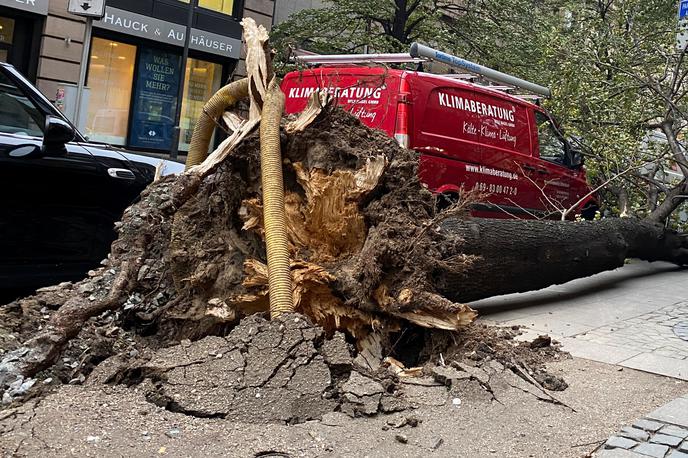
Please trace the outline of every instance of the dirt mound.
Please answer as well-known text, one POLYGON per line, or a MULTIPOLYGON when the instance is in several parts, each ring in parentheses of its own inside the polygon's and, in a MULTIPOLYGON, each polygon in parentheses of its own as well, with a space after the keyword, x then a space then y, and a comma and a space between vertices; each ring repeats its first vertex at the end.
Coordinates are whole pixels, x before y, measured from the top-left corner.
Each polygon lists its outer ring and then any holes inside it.
MULTIPOLYGON (((464 332, 476 315, 469 307, 445 299, 433 288, 435 271, 463 271, 475 258, 462 255, 462 239, 438 227, 441 221, 462 216, 461 205, 438 214, 434 196, 418 183, 416 152, 401 148, 382 132, 370 130, 349 114, 336 109, 325 111, 305 131, 282 135, 288 231, 296 310, 317 326, 312 331, 288 328, 300 337, 294 348, 260 341, 274 334, 281 343, 294 340, 268 322, 259 323, 253 316, 268 311, 268 297, 261 201, 258 134, 250 134, 224 163, 202 179, 193 174, 165 178, 146 188, 138 202, 126 210, 117 228, 119 235, 104 266, 76 284, 67 283, 40 290, 35 296, 17 301, 1 309, 0 334, 0 386, 8 388, 4 402, 23 399, 33 391, 61 383, 82 384, 96 367, 92 380, 116 366, 122 383, 145 383, 156 403, 206 416, 246 415, 267 399, 248 396, 253 390, 275 388, 276 411, 261 417, 266 421, 298 422, 329 410, 342 410, 354 415, 404 407, 392 398, 401 377, 379 368, 380 359, 391 354, 410 367, 432 360, 439 354, 425 344, 443 333, 426 328, 464 332), (215 345, 217 360, 207 354, 194 365, 208 365, 198 386, 220 386, 210 377, 228 364, 240 383, 221 384, 227 391, 215 400, 203 390, 182 397, 178 388, 191 367, 155 365, 156 357, 192 361, 183 355, 208 352, 215 345), (354 357, 377 359, 377 364, 359 364, 361 371, 327 363, 326 348, 344 338, 353 345, 354 357), (424 335, 418 347, 395 345, 401 335, 424 335), (253 326, 260 337, 254 343, 238 336, 253 326), (299 379, 312 381, 311 388, 297 387, 299 379), (309 399, 311 411, 294 405, 309 399), (228 354, 243 356, 235 361, 228 354)), ((502 331, 489 331, 466 339, 493 347, 495 353, 506 351, 488 342, 502 331)), ((461 352, 478 351, 467 347, 461 352)))

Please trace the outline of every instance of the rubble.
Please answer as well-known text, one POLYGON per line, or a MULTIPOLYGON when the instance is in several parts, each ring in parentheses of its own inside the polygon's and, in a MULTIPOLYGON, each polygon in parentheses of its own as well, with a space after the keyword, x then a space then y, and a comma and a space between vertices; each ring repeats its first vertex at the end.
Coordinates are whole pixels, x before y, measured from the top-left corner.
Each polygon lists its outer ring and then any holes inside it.
MULTIPOLYGON (((326 105, 309 122, 284 132, 281 141, 293 299, 298 314, 278 321, 266 321, 261 315, 268 311, 268 271, 265 260, 258 134, 247 129, 235 143, 231 160, 219 161, 229 150, 220 151, 193 172, 162 178, 143 191, 140 200, 125 211, 108 259, 81 281, 40 289, 35 296, 16 301, 1 311, 0 330, 0 388, 13 403, 25 380, 54 380, 40 386, 50 391, 61 384, 122 384, 146 391, 148 400, 167 409, 195 416, 258 422, 299 423, 336 410, 355 416, 399 411, 421 404, 444 405, 448 400, 447 385, 453 391, 478 382, 476 390, 489 390, 491 364, 498 359, 505 365, 525 349, 510 341, 512 331, 468 327, 477 315, 470 307, 440 295, 434 276, 439 271, 465 272, 479 257, 465 254, 462 237, 441 227, 448 217, 461 218, 470 199, 440 214, 433 195, 418 183, 416 153, 400 147, 384 133, 366 128, 352 115, 326 105), (428 368, 448 346, 451 337, 460 343, 445 358, 459 375, 436 371, 434 380, 428 368), (419 336, 417 348, 393 342, 407 332, 419 336)), ((558 351, 551 349, 528 349, 531 356, 541 351, 558 351)))
POLYGON ((344 411, 353 416, 358 414, 369 415, 377 413, 384 390, 383 386, 378 382, 362 375, 357 372, 352 372, 350 378, 342 387, 347 404, 342 407, 344 411))

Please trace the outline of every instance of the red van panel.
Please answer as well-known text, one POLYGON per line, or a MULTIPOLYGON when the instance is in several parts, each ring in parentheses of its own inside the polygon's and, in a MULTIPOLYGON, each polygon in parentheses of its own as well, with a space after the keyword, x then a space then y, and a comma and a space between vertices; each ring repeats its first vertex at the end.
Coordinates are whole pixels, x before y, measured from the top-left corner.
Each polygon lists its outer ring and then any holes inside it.
POLYGON ((414 73, 407 75, 412 89, 413 116, 420 127, 415 129, 411 147, 421 152, 419 172, 421 180, 433 191, 441 193, 454 193, 462 189, 466 190, 475 189, 489 196, 490 203, 497 204, 509 211, 494 211, 491 217, 508 216, 511 210, 521 207, 533 209, 543 207, 533 200, 535 188, 532 182, 526 179, 517 164, 523 163, 525 158, 532 159, 533 143, 531 124, 529 115, 530 105, 468 84, 441 77, 414 73))
POLYGON ((384 130, 391 138, 398 134, 408 134, 408 147, 420 153, 419 178, 431 191, 439 193, 454 193, 460 190, 476 189, 484 194, 489 205, 473 211, 475 216, 506 217, 537 217, 553 212, 553 202, 560 208, 570 206, 589 191, 583 168, 573 169, 540 159, 535 113, 543 110, 537 106, 495 90, 437 75, 376 67, 336 67, 332 66, 289 73, 282 82, 287 114, 304 110, 309 96, 318 88, 325 89, 338 98, 338 103, 370 127, 384 130))
POLYGON ((390 136, 394 136, 395 119, 400 80, 398 71, 376 68, 363 69, 359 67, 349 68, 323 68, 293 72, 286 75, 282 83, 281 87, 286 97, 285 109, 288 114, 300 112, 305 108, 309 96, 317 89, 325 89, 337 98, 337 102, 348 111, 358 118, 367 126, 385 131, 390 136))
MULTIPOLYGON (((475 95, 473 88, 469 86, 463 87, 449 87, 445 84, 434 85, 432 80, 418 78, 413 73, 407 76, 411 90, 412 117, 414 121, 414 133, 411 147, 420 151, 424 151, 455 160, 459 160, 478 164, 481 160, 480 125, 477 113, 470 110, 470 101, 474 103, 475 95), (464 102, 468 105, 469 109, 464 109, 464 102)), ((437 188, 429 183, 431 190, 437 188)))

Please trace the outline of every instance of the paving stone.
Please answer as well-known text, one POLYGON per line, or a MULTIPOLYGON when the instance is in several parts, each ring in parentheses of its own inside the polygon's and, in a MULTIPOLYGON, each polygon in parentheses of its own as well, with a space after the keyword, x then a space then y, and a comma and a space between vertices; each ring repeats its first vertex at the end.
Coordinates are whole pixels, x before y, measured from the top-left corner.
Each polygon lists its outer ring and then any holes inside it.
POLYGON ((561 341, 563 346, 563 350, 568 352, 572 355, 579 358, 589 359, 610 364, 618 364, 640 354, 644 349, 623 348, 600 343, 595 340, 582 340, 578 338, 563 338, 561 341))
POLYGON ((688 454, 678 451, 672 451, 668 456, 667 458, 688 458, 688 454))
POLYGON ((652 443, 667 445, 673 447, 677 446, 681 443, 682 439, 678 437, 666 435, 667 434, 657 434, 651 438, 650 441, 652 443))
POLYGON ((650 413, 647 417, 652 420, 661 421, 688 428, 688 398, 678 398, 670 402, 650 413))
POLYGON ((647 443, 643 443, 633 449, 634 452, 649 456, 656 458, 664 458, 666 453, 669 449, 669 447, 665 445, 647 443))
POLYGON ((607 450, 602 450, 594 454, 595 458, 642 458, 642 455, 623 449, 609 449, 607 450))
POLYGON ((633 440, 624 437, 612 436, 607 440, 605 444, 605 448, 609 449, 614 448, 629 449, 637 445, 637 442, 633 440))
POLYGON ((683 321, 676 323, 673 329, 674 334, 681 339, 684 340, 688 341, 688 321, 683 321))
POLYGON ((688 440, 686 440, 678 447, 680 451, 688 452, 688 440))
POLYGON ((677 437, 684 439, 688 436, 688 429, 678 427, 671 425, 667 425, 660 430, 659 433, 677 437))
POLYGON ((640 429, 628 426, 622 428, 620 433, 617 433, 621 436, 636 440, 641 442, 649 440, 649 434, 646 432, 640 429))
POLYGON ((655 432, 662 428, 665 424, 656 421, 645 419, 640 419, 633 423, 633 426, 647 431, 655 432))

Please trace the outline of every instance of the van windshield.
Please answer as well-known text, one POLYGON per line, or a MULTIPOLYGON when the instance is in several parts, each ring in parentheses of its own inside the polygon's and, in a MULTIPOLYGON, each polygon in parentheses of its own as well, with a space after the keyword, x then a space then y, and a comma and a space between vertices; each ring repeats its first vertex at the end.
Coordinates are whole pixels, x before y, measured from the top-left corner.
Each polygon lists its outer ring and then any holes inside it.
POLYGON ((563 140, 549 118, 545 114, 536 111, 535 113, 538 130, 538 137, 540 158, 558 164, 564 165, 566 155, 565 144, 563 140))

